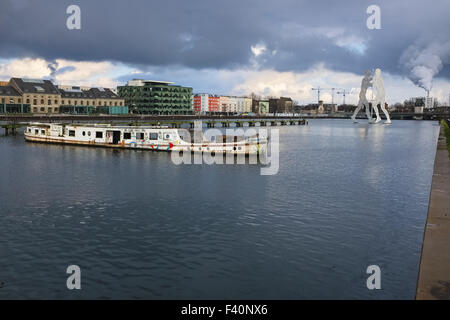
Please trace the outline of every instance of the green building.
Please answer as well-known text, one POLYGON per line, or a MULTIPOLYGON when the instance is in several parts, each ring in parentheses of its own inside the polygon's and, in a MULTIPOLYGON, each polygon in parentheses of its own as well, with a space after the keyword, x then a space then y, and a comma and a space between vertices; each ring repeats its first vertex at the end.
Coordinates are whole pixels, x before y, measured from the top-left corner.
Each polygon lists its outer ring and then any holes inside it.
POLYGON ((260 114, 264 114, 269 113, 269 105, 270 105, 268 100, 260 100, 259 103, 259 112, 260 114))
POLYGON ((125 100, 125 104, 129 107, 130 113, 147 114, 191 114, 193 109, 192 104, 192 88, 172 85, 172 82, 171 82, 135 79, 128 82, 126 86, 118 86, 118 95, 125 100))

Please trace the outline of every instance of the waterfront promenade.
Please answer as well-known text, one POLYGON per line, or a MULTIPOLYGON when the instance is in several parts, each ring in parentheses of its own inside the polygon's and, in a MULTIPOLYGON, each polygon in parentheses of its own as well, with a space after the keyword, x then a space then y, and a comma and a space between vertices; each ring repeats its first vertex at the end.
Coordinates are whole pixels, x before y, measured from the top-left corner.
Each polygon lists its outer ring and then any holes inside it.
POLYGON ((425 231, 416 296, 417 300, 446 300, 450 299, 450 194, 450 159, 448 151, 446 147, 446 140, 443 127, 441 125, 435 160, 428 214, 425 231))

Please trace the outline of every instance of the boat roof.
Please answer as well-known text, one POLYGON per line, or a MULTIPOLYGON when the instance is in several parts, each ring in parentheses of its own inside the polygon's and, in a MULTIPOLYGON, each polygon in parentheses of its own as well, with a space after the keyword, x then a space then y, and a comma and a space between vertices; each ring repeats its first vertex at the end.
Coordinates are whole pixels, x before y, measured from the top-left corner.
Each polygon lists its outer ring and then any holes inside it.
POLYGON ((57 125, 61 126, 66 125, 64 126, 79 127, 104 128, 126 129, 177 129, 175 128, 171 128, 167 126, 154 126, 150 125, 132 126, 122 125, 100 124, 83 124, 75 123, 71 124, 57 123, 45 123, 33 122, 35 123, 30 123, 30 126, 52 126, 57 125))

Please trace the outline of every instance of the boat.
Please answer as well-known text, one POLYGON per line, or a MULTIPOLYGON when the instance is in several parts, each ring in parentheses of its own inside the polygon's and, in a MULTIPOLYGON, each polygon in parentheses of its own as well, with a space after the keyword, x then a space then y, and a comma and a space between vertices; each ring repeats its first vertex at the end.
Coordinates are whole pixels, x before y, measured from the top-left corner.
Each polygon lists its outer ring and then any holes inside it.
POLYGON ((237 155, 242 154, 247 155, 267 153, 267 147, 268 139, 258 134, 251 136, 213 136, 207 141, 202 133, 200 141, 192 141, 190 133, 188 129, 171 128, 167 126, 116 126, 109 124, 67 124, 45 123, 31 123, 26 128, 24 134, 25 140, 29 142, 36 142, 104 147, 113 148, 143 149, 157 151, 171 151, 196 152, 216 154, 233 154, 237 155))

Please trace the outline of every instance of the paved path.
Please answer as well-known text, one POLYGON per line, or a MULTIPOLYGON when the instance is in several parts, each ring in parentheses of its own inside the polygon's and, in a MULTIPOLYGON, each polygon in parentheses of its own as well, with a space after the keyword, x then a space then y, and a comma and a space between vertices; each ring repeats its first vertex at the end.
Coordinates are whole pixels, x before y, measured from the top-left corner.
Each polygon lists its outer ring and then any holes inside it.
POLYGON ((445 138, 442 127, 441 127, 434 167, 430 200, 421 260, 420 267, 416 298, 420 300, 450 299, 450 157, 445 142, 445 138))

